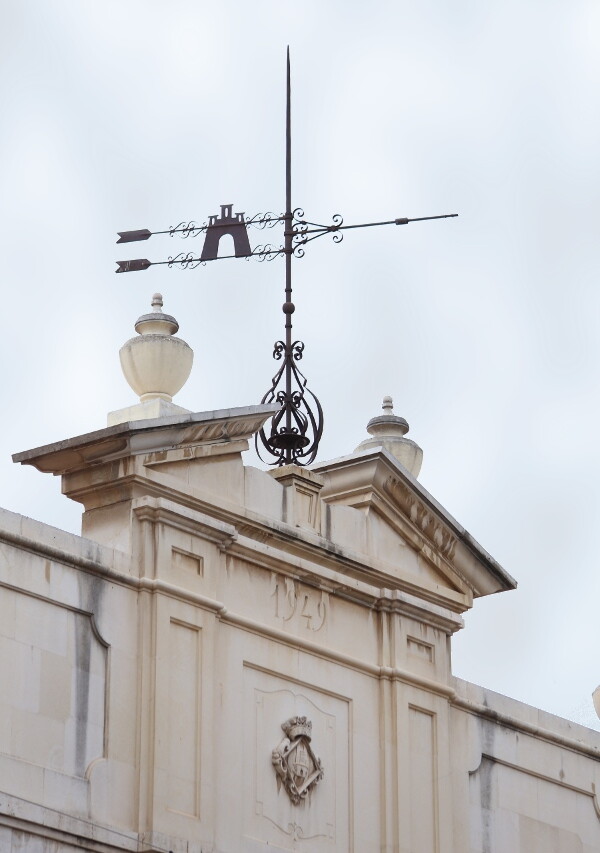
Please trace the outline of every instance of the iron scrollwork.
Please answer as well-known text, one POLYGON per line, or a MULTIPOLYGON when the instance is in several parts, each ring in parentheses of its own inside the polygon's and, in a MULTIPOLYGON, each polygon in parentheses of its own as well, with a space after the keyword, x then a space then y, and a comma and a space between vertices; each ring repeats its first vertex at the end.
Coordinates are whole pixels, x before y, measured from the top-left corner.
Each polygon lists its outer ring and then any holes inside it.
POLYGON ((274 260, 277 257, 283 255, 285 251, 284 247, 271 244, 263 244, 255 247, 252 253, 249 257, 258 257, 259 262, 270 261, 274 260))
POLYGON ((319 237, 329 234, 332 235, 333 242, 340 243, 343 239, 343 234, 341 230, 343 227, 343 217, 339 214, 334 214, 332 218, 332 225, 325 225, 309 221, 304 218, 304 211, 300 208, 296 208, 293 213, 292 224, 292 241, 295 257, 301 257, 304 255, 303 246, 319 237))
POLYGON ((296 363, 303 358, 304 343, 296 340, 290 346, 280 340, 274 344, 273 358, 282 362, 273 378, 271 387, 261 400, 262 404, 276 403, 281 407, 270 421, 270 430, 268 436, 263 428, 255 435, 255 443, 257 452, 262 461, 272 465, 296 464, 302 466, 308 465, 314 461, 323 430, 323 411, 318 399, 307 386, 307 380, 296 363), (273 459, 264 459, 258 442, 273 459))
POLYGON ((180 222, 176 225, 169 228, 168 232, 171 237, 177 235, 184 239, 197 236, 202 233, 206 232, 208 226, 206 222, 199 226, 195 221, 191 220, 192 221, 184 221, 180 222))
POLYGON ((178 266, 181 269, 196 269, 200 264, 204 265, 203 261, 190 252, 186 253, 182 252, 175 256, 169 256, 168 261, 168 267, 178 266))
POLYGON ((245 223, 247 226, 251 226, 262 230, 266 228, 272 228, 280 222, 284 221, 284 216, 275 214, 274 212, 268 211, 270 212, 256 214, 249 218, 246 218, 245 223))

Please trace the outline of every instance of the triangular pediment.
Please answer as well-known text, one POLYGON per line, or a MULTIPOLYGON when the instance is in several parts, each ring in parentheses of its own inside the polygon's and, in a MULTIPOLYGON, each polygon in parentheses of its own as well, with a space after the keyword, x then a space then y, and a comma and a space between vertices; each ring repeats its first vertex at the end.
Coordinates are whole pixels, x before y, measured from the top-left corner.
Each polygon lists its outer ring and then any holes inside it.
POLYGON ((453 570, 446 560, 438 559, 423 547, 424 543, 416 540, 411 530, 384 507, 372 506, 366 511, 366 522, 371 552, 375 558, 391 566, 403 578, 412 577, 418 586, 440 587, 460 593, 468 593, 470 588, 453 570))
POLYGON ((388 451, 380 449, 373 451, 365 451, 318 465, 313 468, 326 480, 320 497, 332 506, 340 505, 362 510, 366 516, 370 550, 388 565, 395 566, 399 576, 412 576, 417 584, 422 584, 424 594, 432 587, 471 598, 515 588, 516 583, 478 543, 421 485, 388 451))

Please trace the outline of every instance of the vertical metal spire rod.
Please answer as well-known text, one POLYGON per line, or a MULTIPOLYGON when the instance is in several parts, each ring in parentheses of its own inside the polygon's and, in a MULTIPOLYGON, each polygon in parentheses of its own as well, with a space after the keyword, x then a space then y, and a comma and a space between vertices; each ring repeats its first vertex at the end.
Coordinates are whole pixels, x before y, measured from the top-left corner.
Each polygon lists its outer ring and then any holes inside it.
MULTIPOLYGON (((285 325, 286 337, 285 342, 288 361, 291 357, 292 339, 292 315, 294 308, 292 301, 292 284, 293 220, 293 215, 291 203, 291 90, 290 53, 288 44, 287 51, 286 117, 286 199, 284 240, 285 256, 285 302, 283 308, 286 320, 285 325)), ((287 400, 291 401, 292 385, 291 365, 287 362, 286 367, 285 383, 287 400)), ((292 428, 292 418, 291 411, 288 405, 286 409, 286 429, 289 434, 292 428)), ((292 448, 286 448, 285 461, 288 465, 293 461, 292 448)))
POLYGON ((298 363, 303 358, 304 342, 292 338, 292 315, 295 309, 292 299, 292 261, 299 232, 295 224, 295 218, 301 211, 292 209, 291 184, 291 83, 290 50, 287 46, 286 107, 285 213, 282 218, 284 222, 284 246, 278 250, 285 256, 285 300, 282 308, 285 318, 285 337, 275 343, 273 357, 281 364, 273 378, 271 387, 260 402, 267 403, 277 402, 281 408, 272 418, 268 437, 263 428, 256 436, 257 455, 262 458, 259 443, 275 460, 268 464, 286 465, 293 464, 306 465, 314 461, 323 429, 323 414, 320 402, 308 387, 306 378, 300 370, 298 363))

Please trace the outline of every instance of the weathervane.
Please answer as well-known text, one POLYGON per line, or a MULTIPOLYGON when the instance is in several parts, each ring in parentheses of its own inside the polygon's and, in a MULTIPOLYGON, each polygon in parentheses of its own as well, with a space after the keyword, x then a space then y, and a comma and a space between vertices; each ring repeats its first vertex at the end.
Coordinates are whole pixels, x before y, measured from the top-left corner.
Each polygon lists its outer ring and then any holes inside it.
POLYGON ((117 273, 144 270, 151 266, 164 265, 190 270, 211 261, 229 258, 256 257, 259 261, 272 260, 280 255, 285 257, 285 301, 282 307, 285 318, 285 340, 278 340, 274 346, 273 357, 281 363, 261 403, 278 403, 281 409, 272 417, 269 435, 262 428, 256 436, 257 451, 262 460, 259 442, 270 456, 269 464, 282 465, 289 464, 308 465, 315 459, 323 430, 323 412, 320 402, 307 386, 307 381, 297 364, 303 358, 304 343, 292 337, 292 318, 295 308, 292 298, 292 257, 303 257, 305 244, 330 233, 335 243, 342 242, 344 230, 385 225, 404 225, 412 222, 455 217, 455 214, 410 218, 398 218, 384 221, 344 225, 342 216, 335 214, 330 225, 324 225, 306 220, 302 208, 291 208, 291 94, 289 46, 287 53, 286 142, 286 205, 284 214, 262 213, 246 218, 244 212, 234 212, 232 204, 221 205, 221 215, 211 215, 207 223, 199 225, 194 221, 184 221, 166 230, 152 232, 148 229, 120 232, 118 243, 144 241, 157 234, 178 235, 184 239, 205 234, 204 245, 201 254, 181 252, 165 261, 151 261, 144 259, 118 261, 117 273), (267 243, 251 248, 247 231, 248 225, 259 229, 274 228, 279 222, 284 224, 284 245, 267 243), (234 255, 218 255, 219 241, 225 235, 233 237, 234 255))

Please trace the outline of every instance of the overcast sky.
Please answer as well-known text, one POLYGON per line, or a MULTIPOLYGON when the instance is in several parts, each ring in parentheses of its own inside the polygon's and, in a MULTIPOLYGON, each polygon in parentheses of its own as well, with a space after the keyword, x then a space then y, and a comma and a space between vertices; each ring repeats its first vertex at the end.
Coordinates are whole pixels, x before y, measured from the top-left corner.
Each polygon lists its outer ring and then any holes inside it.
POLYGON ((598 725, 589 696, 600 680, 598 530, 600 457, 599 428, 600 8, 596 0, 433 0, 382 2, 202 2, 198 0, 0 0, 0 253, 4 322, 0 338, 4 404, 0 430, 0 505, 79 533, 80 507, 60 496, 60 480, 11 464, 12 453, 105 427, 107 412, 136 402, 120 371, 117 352, 158 289, 196 355, 192 377, 174 402, 196 411, 257 403, 270 385, 272 343, 282 334, 283 262, 225 261, 187 272, 160 267, 116 277, 114 261, 130 257, 165 258, 188 245, 165 237, 121 248, 114 245, 118 229, 164 229, 184 219, 203 220, 226 202, 247 213, 284 209, 285 46, 291 45, 293 84, 293 202, 316 222, 341 212, 346 223, 457 212, 459 219, 349 232, 340 246, 323 237, 294 263, 295 332, 306 344, 303 368, 326 413, 320 461, 349 453, 366 436, 365 425, 389 393, 425 453, 420 481, 519 582, 518 590, 477 601, 454 645, 454 674, 589 725, 598 725))

